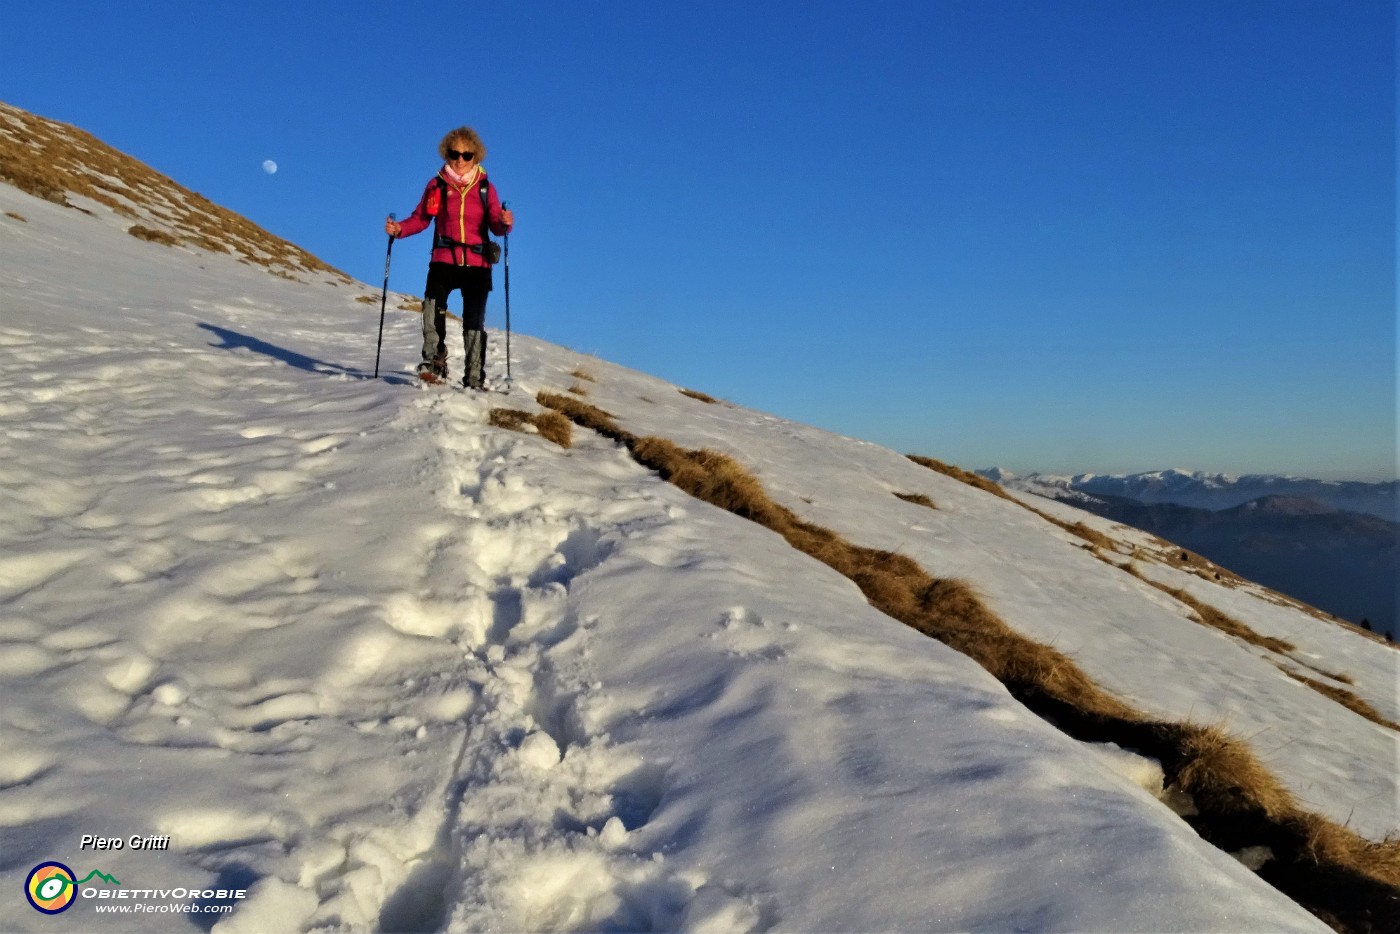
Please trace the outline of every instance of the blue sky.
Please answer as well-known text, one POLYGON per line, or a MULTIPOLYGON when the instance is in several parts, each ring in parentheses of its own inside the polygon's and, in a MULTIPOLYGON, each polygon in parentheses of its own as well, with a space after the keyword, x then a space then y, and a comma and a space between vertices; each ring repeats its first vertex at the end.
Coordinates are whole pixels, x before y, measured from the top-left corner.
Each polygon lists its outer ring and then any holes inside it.
MULTIPOLYGON (((844 3, 517 2, 491 5, 361 2, 111 3, 9 5, 0 39, 0 99, 83 128, 365 281, 382 281, 385 213, 407 213, 437 166, 435 144, 448 127, 475 125, 490 149, 487 168, 518 216, 510 247, 514 328, 747 405, 969 467, 1112 472, 1166 467, 1338 477, 1396 476, 1396 6, 1372 0, 965 0, 856 5, 844 3)), ((422 236, 396 245, 391 287, 414 294, 422 288, 429 242, 422 236)), ((372 347, 378 315, 345 322, 372 347)), ((504 324, 499 290, 487 321, 504 324)), ((386 349, 406 364, 417 348, 386 349)))

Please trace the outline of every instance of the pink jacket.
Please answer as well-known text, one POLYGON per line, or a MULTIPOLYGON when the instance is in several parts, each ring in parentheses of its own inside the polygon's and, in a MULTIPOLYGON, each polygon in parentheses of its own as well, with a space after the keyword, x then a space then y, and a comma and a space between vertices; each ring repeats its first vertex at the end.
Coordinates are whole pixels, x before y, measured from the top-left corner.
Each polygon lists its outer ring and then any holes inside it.
MULTIPOLYGON (((486 177, 485 169, 480 169, 472 183, 465 187, 454 182, 444 169, 428 183, 420 201, 412 213, 401 222, 400 238, 412 236, 433 225, 437 244, 432 251, 430 261, 457 265, 488 266, 481 254, 467 248, 481 243, 482 204, 478 188, 479 180, 486 177), (438 178, 445 182, 447 197, 443 200, 438 178), (454 242, 449 244, 443 242, 441 237, 454 242)), ((510 232, 502 217, 502 210, 495 184, 488 184, 489 230, 501 237, 510 232)))

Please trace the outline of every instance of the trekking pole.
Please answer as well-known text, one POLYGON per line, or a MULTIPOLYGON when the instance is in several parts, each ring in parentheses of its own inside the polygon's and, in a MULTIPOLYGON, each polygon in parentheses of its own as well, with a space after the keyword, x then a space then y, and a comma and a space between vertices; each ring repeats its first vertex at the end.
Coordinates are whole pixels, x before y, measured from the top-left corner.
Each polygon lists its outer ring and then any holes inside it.
MULTIPOLYGON (((512 381, 511 370, 511 347, 510 283, 509 268, 509 233, 504 235, 504 262, 506 333, 507 374, 506 378, 507 390, 509 390, 512 381)), ((507 209, 508 201, 502 204, 503 210, 507 209)))
MULTIPOLYGON (((377 380, 380 362, 380 354, 382 346, 382 337, 385 318, 385 308, 387 297, 387 287, 389 279, 391 254, 395 235, 389 234, 387 247, 383 289, 381 300, 381 315, 379 327, 379 334, 376 352, 376 360, 374 378, 377 380)), ((390 221, 396 220, 396 214, 391 212, 388 216, 390 221)))

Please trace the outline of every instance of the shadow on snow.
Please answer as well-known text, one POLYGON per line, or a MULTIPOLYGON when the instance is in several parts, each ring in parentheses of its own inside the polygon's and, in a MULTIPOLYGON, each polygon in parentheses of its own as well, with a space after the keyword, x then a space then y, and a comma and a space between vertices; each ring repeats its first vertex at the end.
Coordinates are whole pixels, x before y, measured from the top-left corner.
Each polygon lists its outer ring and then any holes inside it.
MULTIPOLYGON (((310 357, 270 343, 258 338, 222 327, 202 322, 197 326, 213 334, 220 342, 209 346, 232 351, 243 349, 271 357, 295 368, 323 375, 341 374, 361 379, 371 379, 371 373, 362 369, 352 368, 310 357)), ((395 384, 407 385, 413 382, 400 374, 389 374, 384 376, 385 381, 395 384)))

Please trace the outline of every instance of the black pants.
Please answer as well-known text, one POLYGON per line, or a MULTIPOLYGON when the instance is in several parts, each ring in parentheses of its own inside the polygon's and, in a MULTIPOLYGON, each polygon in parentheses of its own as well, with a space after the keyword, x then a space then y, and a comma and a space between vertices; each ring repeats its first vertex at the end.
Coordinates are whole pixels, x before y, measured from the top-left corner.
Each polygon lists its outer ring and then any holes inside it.
POLYGON ((424 292, 423 323, 423 361, 441 368, 445 374, 447 354, 446 335, 446 311, 451 291, 460 291, 463 303, 462 316, 464 343, 466 354, 464 381, 467 385, 480 386, 484 378, 485 344, 485 314, 488 295, 492 288, 492 276, 490 267, 459 266, 434 262, 430 266, 424 292))

